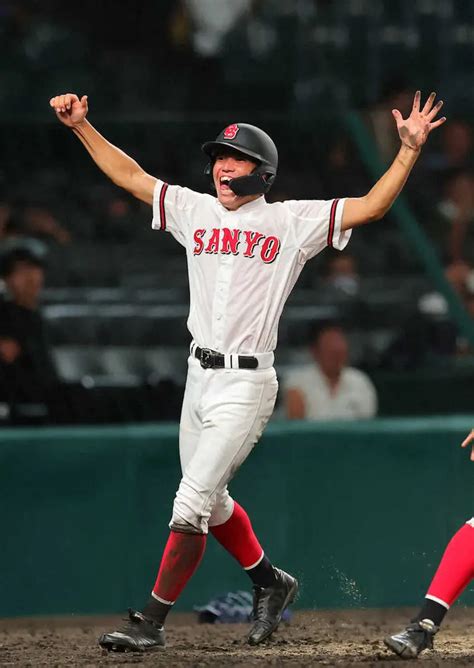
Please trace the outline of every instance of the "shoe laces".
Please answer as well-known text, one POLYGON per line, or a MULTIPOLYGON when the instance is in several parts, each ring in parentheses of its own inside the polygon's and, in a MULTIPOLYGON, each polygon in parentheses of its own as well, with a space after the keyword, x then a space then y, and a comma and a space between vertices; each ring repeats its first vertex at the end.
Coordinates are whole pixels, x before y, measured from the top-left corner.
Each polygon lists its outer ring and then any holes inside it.
POLYGON ((132 628, 147 620, 143 616, 141 613, 130 608, 128 610, 128 617, 121 618, 124 623, 118 630, 120 632, 127 632, 132 628))
POLYGON ((254 620, 260 620, 264 615, 266 611, 266 597, 262 594, 264 594, 264 588, 259 586, 254 586, 254 599, 253 614, 254 620))

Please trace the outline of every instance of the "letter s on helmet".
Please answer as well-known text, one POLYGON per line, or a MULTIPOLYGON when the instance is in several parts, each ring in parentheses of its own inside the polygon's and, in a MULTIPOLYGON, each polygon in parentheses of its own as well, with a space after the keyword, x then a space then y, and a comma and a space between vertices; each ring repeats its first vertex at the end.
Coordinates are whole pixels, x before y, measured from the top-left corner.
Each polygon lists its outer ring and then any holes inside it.
POLYGON ((243 123, 235 123, 226 127, 217 137, 215 141, 206 142, 202 146, 203 152, 209 156, 210 160, 205 170, 205 174, 212 176, 212 168, 216 156, 222 149, 230 148, 257 162, 257 166, 251 175, 230 179, 229 186, 237 196, 243 196, 267 193, 270 189, 275 179, 278 165, 278 151, 271 137, 258 127, 243 123))

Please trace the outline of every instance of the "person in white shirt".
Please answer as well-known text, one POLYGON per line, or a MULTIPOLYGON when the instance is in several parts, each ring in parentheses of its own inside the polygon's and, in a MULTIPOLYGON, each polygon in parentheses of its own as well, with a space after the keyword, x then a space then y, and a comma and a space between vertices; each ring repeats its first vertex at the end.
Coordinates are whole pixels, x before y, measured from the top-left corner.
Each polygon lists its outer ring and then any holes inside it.
POLYGON ((346 246, 353 228, 381 218, 388 211, 404 185, 430 132, 445 121, 445 117, 435 120, 443 102, 434 103, 434 92, 420 109, 420 91, 416 92, 410 116, 404 120, 398 110, 393 111, 402 144, 393 164, 364 197, 320 201, 312 200, 267 203, 263 195, 270 190, 278 169, 278 152, 272 139, 261 129, 242 123, 229 124, 214 141, 205 143, 202 148, 210 160, 207 169, 215 195, 201 194, 179 186, 171 186, 144 171, 135 161, 107 141, 86 119, 88 108, 87 97, 68 93, 49 100, 59 120, 74 132, 101 170, 117 185, 153 207, 153 229, 170 232, 186 249, 190 289, 190 311, 187 325, 192 337, 179 440, 182 477, 173 506, 170 532, 150 599, 141 612, 130 610, 128 623, 123 629, 101 635, 99 645, 110 651, 146 651, 165 646, 164 622, 167 614, 201 561, 209 531, 236 559, 254 583, 254 623, 248 636, 248 644, 256 645, 270 636, 279 624, 284 609, 294 600, 299 586, 295 578, 272 565, 256 537, 247 513, 229 494, 227 485, 258 441, 274 409, 278 385, 273 363, 279 320, 284 304, 306 262, 328 246, 341 250, 346 246))
POLYGON ((360 370, 347 366, 349 355, 349 345, 343 329, 336 323, 325 323, 318 326, 312 337, 310 349, 314 362, 294 369, 288 373, 284 382, 286 414, 289 419, 324 420, 370 418, 375 417, 377 410, 377 396, 375 388, 367 375, 360 370))

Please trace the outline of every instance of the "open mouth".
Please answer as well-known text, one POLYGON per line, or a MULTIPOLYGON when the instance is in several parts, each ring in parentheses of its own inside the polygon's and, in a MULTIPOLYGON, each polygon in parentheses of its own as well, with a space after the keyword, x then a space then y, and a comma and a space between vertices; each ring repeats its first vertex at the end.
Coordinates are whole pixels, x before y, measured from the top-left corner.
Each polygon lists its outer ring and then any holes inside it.
POLYGON ((219 184, 221 192, 232 192, 229 183, 231 179, 230 177, 224 176, 219 179, 219 184))

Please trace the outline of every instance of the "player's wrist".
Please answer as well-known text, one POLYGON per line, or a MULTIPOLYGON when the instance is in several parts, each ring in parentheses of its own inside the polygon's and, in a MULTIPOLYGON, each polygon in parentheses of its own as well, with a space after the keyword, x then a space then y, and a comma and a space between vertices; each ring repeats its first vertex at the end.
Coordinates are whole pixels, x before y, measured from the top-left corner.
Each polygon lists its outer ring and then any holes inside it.
POLYGON ((407 145, 402 142, 399 152, 396 159, 406 169, 411 169, 416 162, 421 152, 421 148, 415 149, 407 145))
POLYGON ((401 143, 401 149, 404 150, 408 150, 408 151, 413 153, 420 154, 421 152, 421 146, 415 147, 414 147, 407 143, 403 141, 401 143))
POLYGON ((70 126, 73 131, 82 132, 85 128, 87 124, 86 122, 86 118, 85 117, 82 121, 76 122, 75 122, 70 126))

